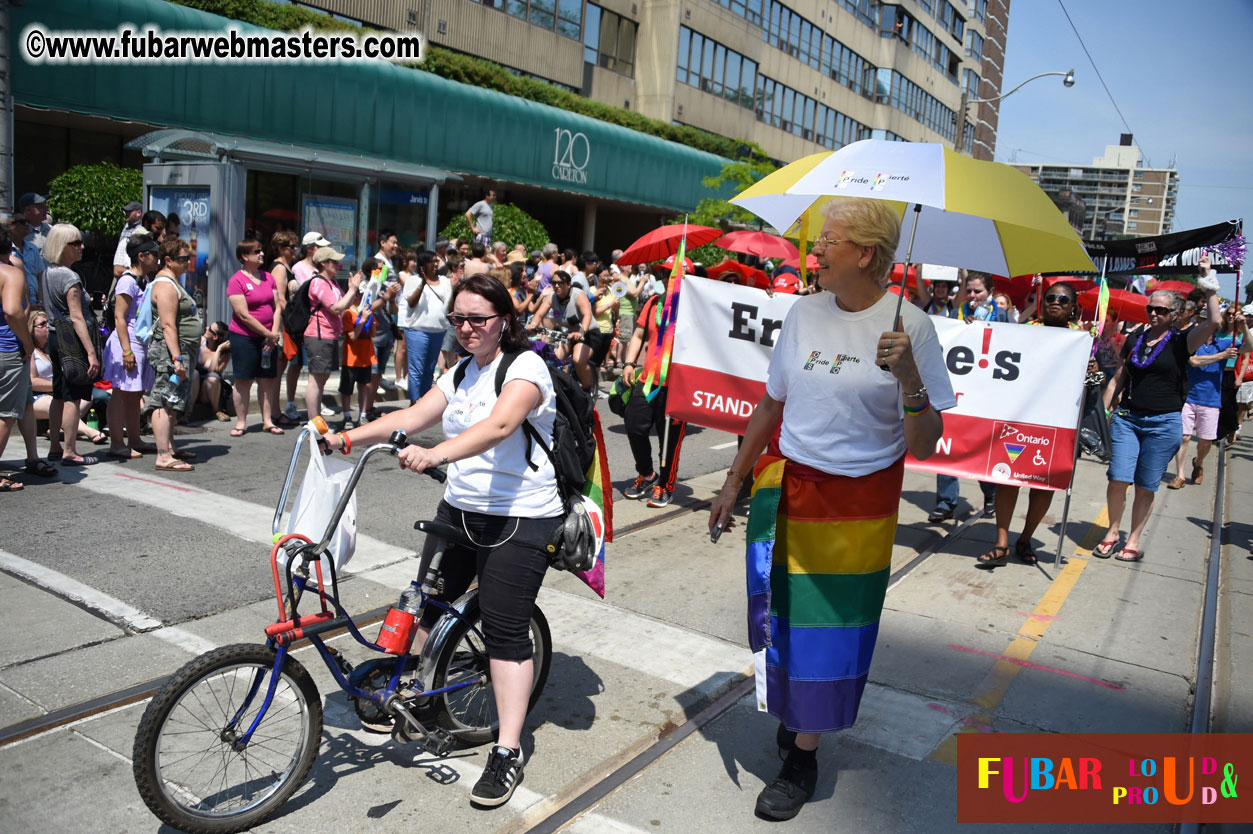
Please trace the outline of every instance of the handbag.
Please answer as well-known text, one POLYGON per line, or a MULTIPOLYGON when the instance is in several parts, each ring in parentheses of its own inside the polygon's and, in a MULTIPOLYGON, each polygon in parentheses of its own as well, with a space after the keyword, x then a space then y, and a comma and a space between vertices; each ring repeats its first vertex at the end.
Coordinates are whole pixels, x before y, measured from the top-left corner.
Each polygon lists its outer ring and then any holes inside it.
MULTIPOLYGON (((89 364, 86 350, 74 329, 73 322, 68 319, 60 319, 55 322, 55 334, 63 379, 68 386, 76 388, 89 387, 94 380, 89 373, 89 364)), ((104 356, 99 332, 94 315, 84 311, 86 318, 86 327, 98 360, 104 356)))
POLYGON ((1112 454, 1112 441, 1108 419, 1105 414, 1101 385, 1095 383, 1085 384, 1083 410, 1079 433, 1079 442, 1081 450, 1103 463, 1108 463, 1112 454))
MULTIPOLYGON (((286 532, 302 534, 315 543, 321 541, 327 524, 349 483, 354 466, 352 462, 323 455, 316 442, 317 433, 310 430, 308 439, 311 457, 299 489, 289 518, 286 532)), ((354 492, 328 544, 328 554, 338 576, 354 554, 356 542, 357 499, 354 492)), ((329 577, 327 556, 323 555, 322 560, 324 577, 329 577)), ((285 560, 285 554, 280 554, 280 566, 285 560)))

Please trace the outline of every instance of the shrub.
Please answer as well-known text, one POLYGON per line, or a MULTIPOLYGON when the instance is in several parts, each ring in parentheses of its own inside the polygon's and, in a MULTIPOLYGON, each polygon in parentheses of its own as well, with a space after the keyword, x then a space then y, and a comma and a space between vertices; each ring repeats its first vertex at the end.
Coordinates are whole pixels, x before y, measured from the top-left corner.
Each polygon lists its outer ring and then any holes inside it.
POLYGON ((81 165, 70 168, 49 183, 48 206, 50 214, 59 222, 69 222, 83 231, 114 237, 120 233, 125 220, 121 207, 130 201, 139 201, 142 196, 142 175, 139 170, 122 168, 106 161, 96 165, 81 165))
MULTIPOLYGON (((527 252, 541 249, 550 239, 547 229, 537 220, 521 209, 511 204, 494 203, 493 208, 493 240, 503 242, 512 247, 519 243, 524 244, 527 252)), ((440 233, 440 237, 466 239, 471 239, 471 230, 463 214, 458 214, 440 233)))

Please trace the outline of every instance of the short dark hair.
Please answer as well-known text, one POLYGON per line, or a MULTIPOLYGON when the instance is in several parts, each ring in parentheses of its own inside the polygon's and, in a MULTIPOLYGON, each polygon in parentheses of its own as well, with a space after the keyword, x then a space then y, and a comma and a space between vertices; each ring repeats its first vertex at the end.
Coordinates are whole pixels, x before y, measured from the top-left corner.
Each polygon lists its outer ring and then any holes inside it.
POLYGON ((237 244, 236 251, 237 260, 242 263, 243 259, 246 255, 254 254, 262 251, 262 247, 259 241, 252 239, 246 239, 241 241, 237 244))
POLYGON ((381 245, 390 238, 394 237, 398 237, 396 232, 391 229, 383 229, 378 232, 377 239, 378 244, 381 245))
POLYGON ((362 261, 360 269, 361 273, 368 278, 382 266, 382 261, 372 257, 368 257, 362 261))
POLYGON ((529 349, 530 344, 515 310, 513 302, 506 287, 498 280, 489 275, 480 273, 462 280, 453 291, 447 306, 448 313, 453 311, 457 297, 464 292, 475 294, 487 300, 497 314, 507 319, 502 331, 500 346, 504 352, 511 353, 529 349))
POLYGON ((479 241, 475 241, 471 246, 471 253, 474 258, 481 259, 486 255, 486 245, 479 241))
POLYGON ((438 259, 436 254, 432 251, 424 249, 417 253, 416 258, 417 271, 422 272, 428 264, 435 262, 438 259))
POLYGON ((163 226, 166 222, 166 217, 162 212, 155 210, 149 210, 141 216, 141 225, 150 231, 155 223, 160 222, 163 226))

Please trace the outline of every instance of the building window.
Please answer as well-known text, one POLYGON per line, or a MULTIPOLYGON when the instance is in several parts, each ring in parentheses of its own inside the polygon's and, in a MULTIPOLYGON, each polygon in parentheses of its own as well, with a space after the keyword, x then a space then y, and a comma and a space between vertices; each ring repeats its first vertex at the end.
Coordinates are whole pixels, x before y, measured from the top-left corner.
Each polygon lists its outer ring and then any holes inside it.
MULTIPOLYGON (((746 108, 754 109, 753 95, 757 79, 757 63, 687 27, 680 27, 676 78, 679 82, 692 86, 746 108)), ((635 31, 632 27, 631 36, 633 46, 635 31)), ((601 15, 613 14, 602 9, 601 15)))
POLYGON ((559 34, 578 41, 582 35, 582 0, 475 0, 485 6, 502 11, 512 16, 549 30, 554 30, 559 34))
POLYGON ((969 8, 971 13, 977 21, 984 22, 986 18, 987 4, 987 0, 969 0, 969 8))
POLYGON ((967 40, 965 52, 967 56, 971 57, 978 63, 982 63, 982 58, 983 38, 976 31, 970 30, 967 33, 967 40))
MULTIPOLYGON (((637 23, 588 2, 584 33, 585 61, 626 76, 633 77, 634 69, 634 55, 637 23)), ((679 48, 679 80, 687 83, 683 76, 688 43, 681 33, 679 48)), ((564 3, 570 0, 560 0, 564 3)))
POLYGON ((839 5, 851 13, 861 22, 865 25, 872 28, 875 26, 875 12, 876 8, 879 4, 879 0, 839 0, 839 5))

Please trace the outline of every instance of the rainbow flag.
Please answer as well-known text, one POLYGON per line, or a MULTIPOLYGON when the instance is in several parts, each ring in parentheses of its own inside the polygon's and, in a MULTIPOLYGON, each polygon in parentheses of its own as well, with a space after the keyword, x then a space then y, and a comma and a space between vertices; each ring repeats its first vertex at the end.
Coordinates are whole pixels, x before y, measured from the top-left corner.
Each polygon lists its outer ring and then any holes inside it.
POLYGON ((1094 332, 1095 337, 1099 340, 1105 323, 1110 299, 1110 293, 1107 280, 1103 269, 1102 272, 1095 315, 1094 332))
POLYGON ((644 382, 643 391, 647 400, 651 402, 656 396, 661 387, 665 385, 673 349, 675 323, 685 256, 686 232, 680 242, 678 250, 674 257, 674 264, 665 301, 659 318, 654 343, 650 347, 644 370, 644 382))
MULTIPOLYGON (((594 411, 594 435, 596 442, 596 454, 592 464, 588 467, 582 492, 600 507, 605 528, 603 540, 607 543, 612 541, 612 487, 599 411, 594 411)), ((595 566, 589 570, 574 574, 603 599, 605 595, 604 576, 604 564, 605 548, 602 544, 595 566)))
POLYGON ((749 643, 754 653, 759 708, 778 717, 789 729, 802 732, 826 732, 850 727, 855 721, 873 653, 888 580, 905 460, 861 478, 828 475, 767 454, 758 461, 747 527, 747 576, 749 643))

